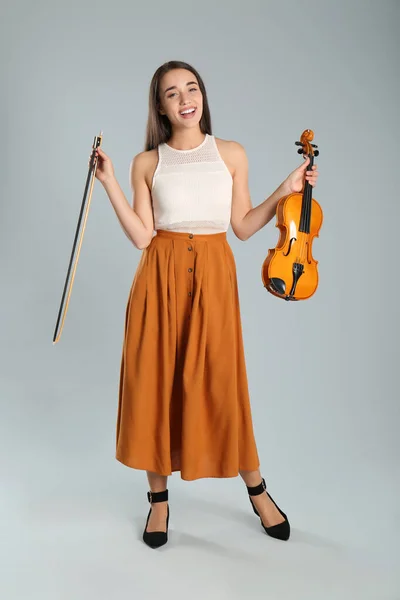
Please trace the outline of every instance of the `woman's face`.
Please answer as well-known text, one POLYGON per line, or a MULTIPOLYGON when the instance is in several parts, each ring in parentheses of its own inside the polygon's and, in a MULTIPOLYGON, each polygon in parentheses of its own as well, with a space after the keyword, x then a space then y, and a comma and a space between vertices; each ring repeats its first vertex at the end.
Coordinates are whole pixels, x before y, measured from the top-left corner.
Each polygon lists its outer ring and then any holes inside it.
POLYGON ((203 105, 203 98, 196 77, 189 71, 185 69, 173 69, 163 76, 160 83, 160 113, 167 116, 173 127, 181 129, 186 128, 197 127, 202 117, 203 105))

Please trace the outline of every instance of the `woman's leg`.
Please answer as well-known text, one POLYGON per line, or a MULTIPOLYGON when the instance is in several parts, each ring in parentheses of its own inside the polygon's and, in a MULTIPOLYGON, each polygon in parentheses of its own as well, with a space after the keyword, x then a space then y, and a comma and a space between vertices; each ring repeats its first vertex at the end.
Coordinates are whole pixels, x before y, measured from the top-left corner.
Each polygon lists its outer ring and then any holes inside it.
MULTIPOLYGON (((274 504, 265 492, 261 494, 253 497, 251 499, 259 514, 265 526, 268 527, 284 522, 284 519, 274 504)), ((254 487, 259 485, 262 481, 262 477, 259 470, 254 471, 240 471, 240 474, 245 484, 249 487, 254 487)))
MULTIPOLYGON (((147 532, 150 533, 156 531, 166 531, 167 508, 168 502, 158 502, 151 505, 152 509, 149 521, 147 528, 147 532)), ((147 472, 147 476, 151 492, 161 492, 167 490, 167 477, 150 472, 147 472)))

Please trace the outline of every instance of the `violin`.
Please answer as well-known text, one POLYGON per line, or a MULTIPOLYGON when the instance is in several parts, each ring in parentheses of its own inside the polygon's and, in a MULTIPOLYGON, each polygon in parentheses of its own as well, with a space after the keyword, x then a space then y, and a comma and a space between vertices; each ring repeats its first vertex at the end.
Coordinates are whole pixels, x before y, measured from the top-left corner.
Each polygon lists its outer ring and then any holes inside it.
MULTIPOLYGON (((317 290, 319 279, 317 266, 319 262, 312 257, 312 248, 313 238, 318 237, 323 220, 323 213, 320 205, 312 196, 312 185, 306 181, 302 192, 292 193, 281 198, 278 203, 276 211, 276 226, 280 231, 280 236, 275 249, 270 249, 262 265, 262 281, 265 288, 273 295, 286 301, 305 300, 311 297, 317 290)), ((301 146, 297 153, 310 156, 310 162, 306 169, 313 167, 314 157, 319 156, 318 146, 311 143, 314 138, 313 130, 307 129, 302 133, 300 141, 296 141, 294 145, 301 146)))

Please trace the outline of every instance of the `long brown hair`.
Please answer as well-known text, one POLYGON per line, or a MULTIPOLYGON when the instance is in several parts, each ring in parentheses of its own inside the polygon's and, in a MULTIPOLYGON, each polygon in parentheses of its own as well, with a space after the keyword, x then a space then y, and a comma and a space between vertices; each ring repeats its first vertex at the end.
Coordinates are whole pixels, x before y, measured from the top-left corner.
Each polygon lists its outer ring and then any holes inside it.
POLYGON ((149 112, 146 130, 145 149, 147 151, 154 149, 160 144, 168 141, 172 133, 171 123, 166 115, 161 115, 158 110, 160 106, 160 82, 163 76, 172 69, 185 69, 191 72, 197 79, 203 98, 203 113, 199 125, 202 133, 212 134, 211 119, 207 95, 204 83, 198 72, 190 65, 185 62, 179 61, 168 61, 160 66, 155 72, 151 81, 149 93, 149 112))

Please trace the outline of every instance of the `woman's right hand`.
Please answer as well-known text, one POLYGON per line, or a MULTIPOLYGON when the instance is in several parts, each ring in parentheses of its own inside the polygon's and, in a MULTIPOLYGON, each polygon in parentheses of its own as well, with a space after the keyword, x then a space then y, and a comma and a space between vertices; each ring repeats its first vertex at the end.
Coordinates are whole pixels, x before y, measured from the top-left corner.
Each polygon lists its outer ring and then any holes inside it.
MULTIPOLYGON (((111 160, 104 152, 99 146, 95 151, 96 158, 97 162, 97 167, 95 173, 95 177, 102 183, 114 177, 114 172, 113 165, 111 160)), ((90 163, 90 157, 89 159, 89 165, 90 163)))

